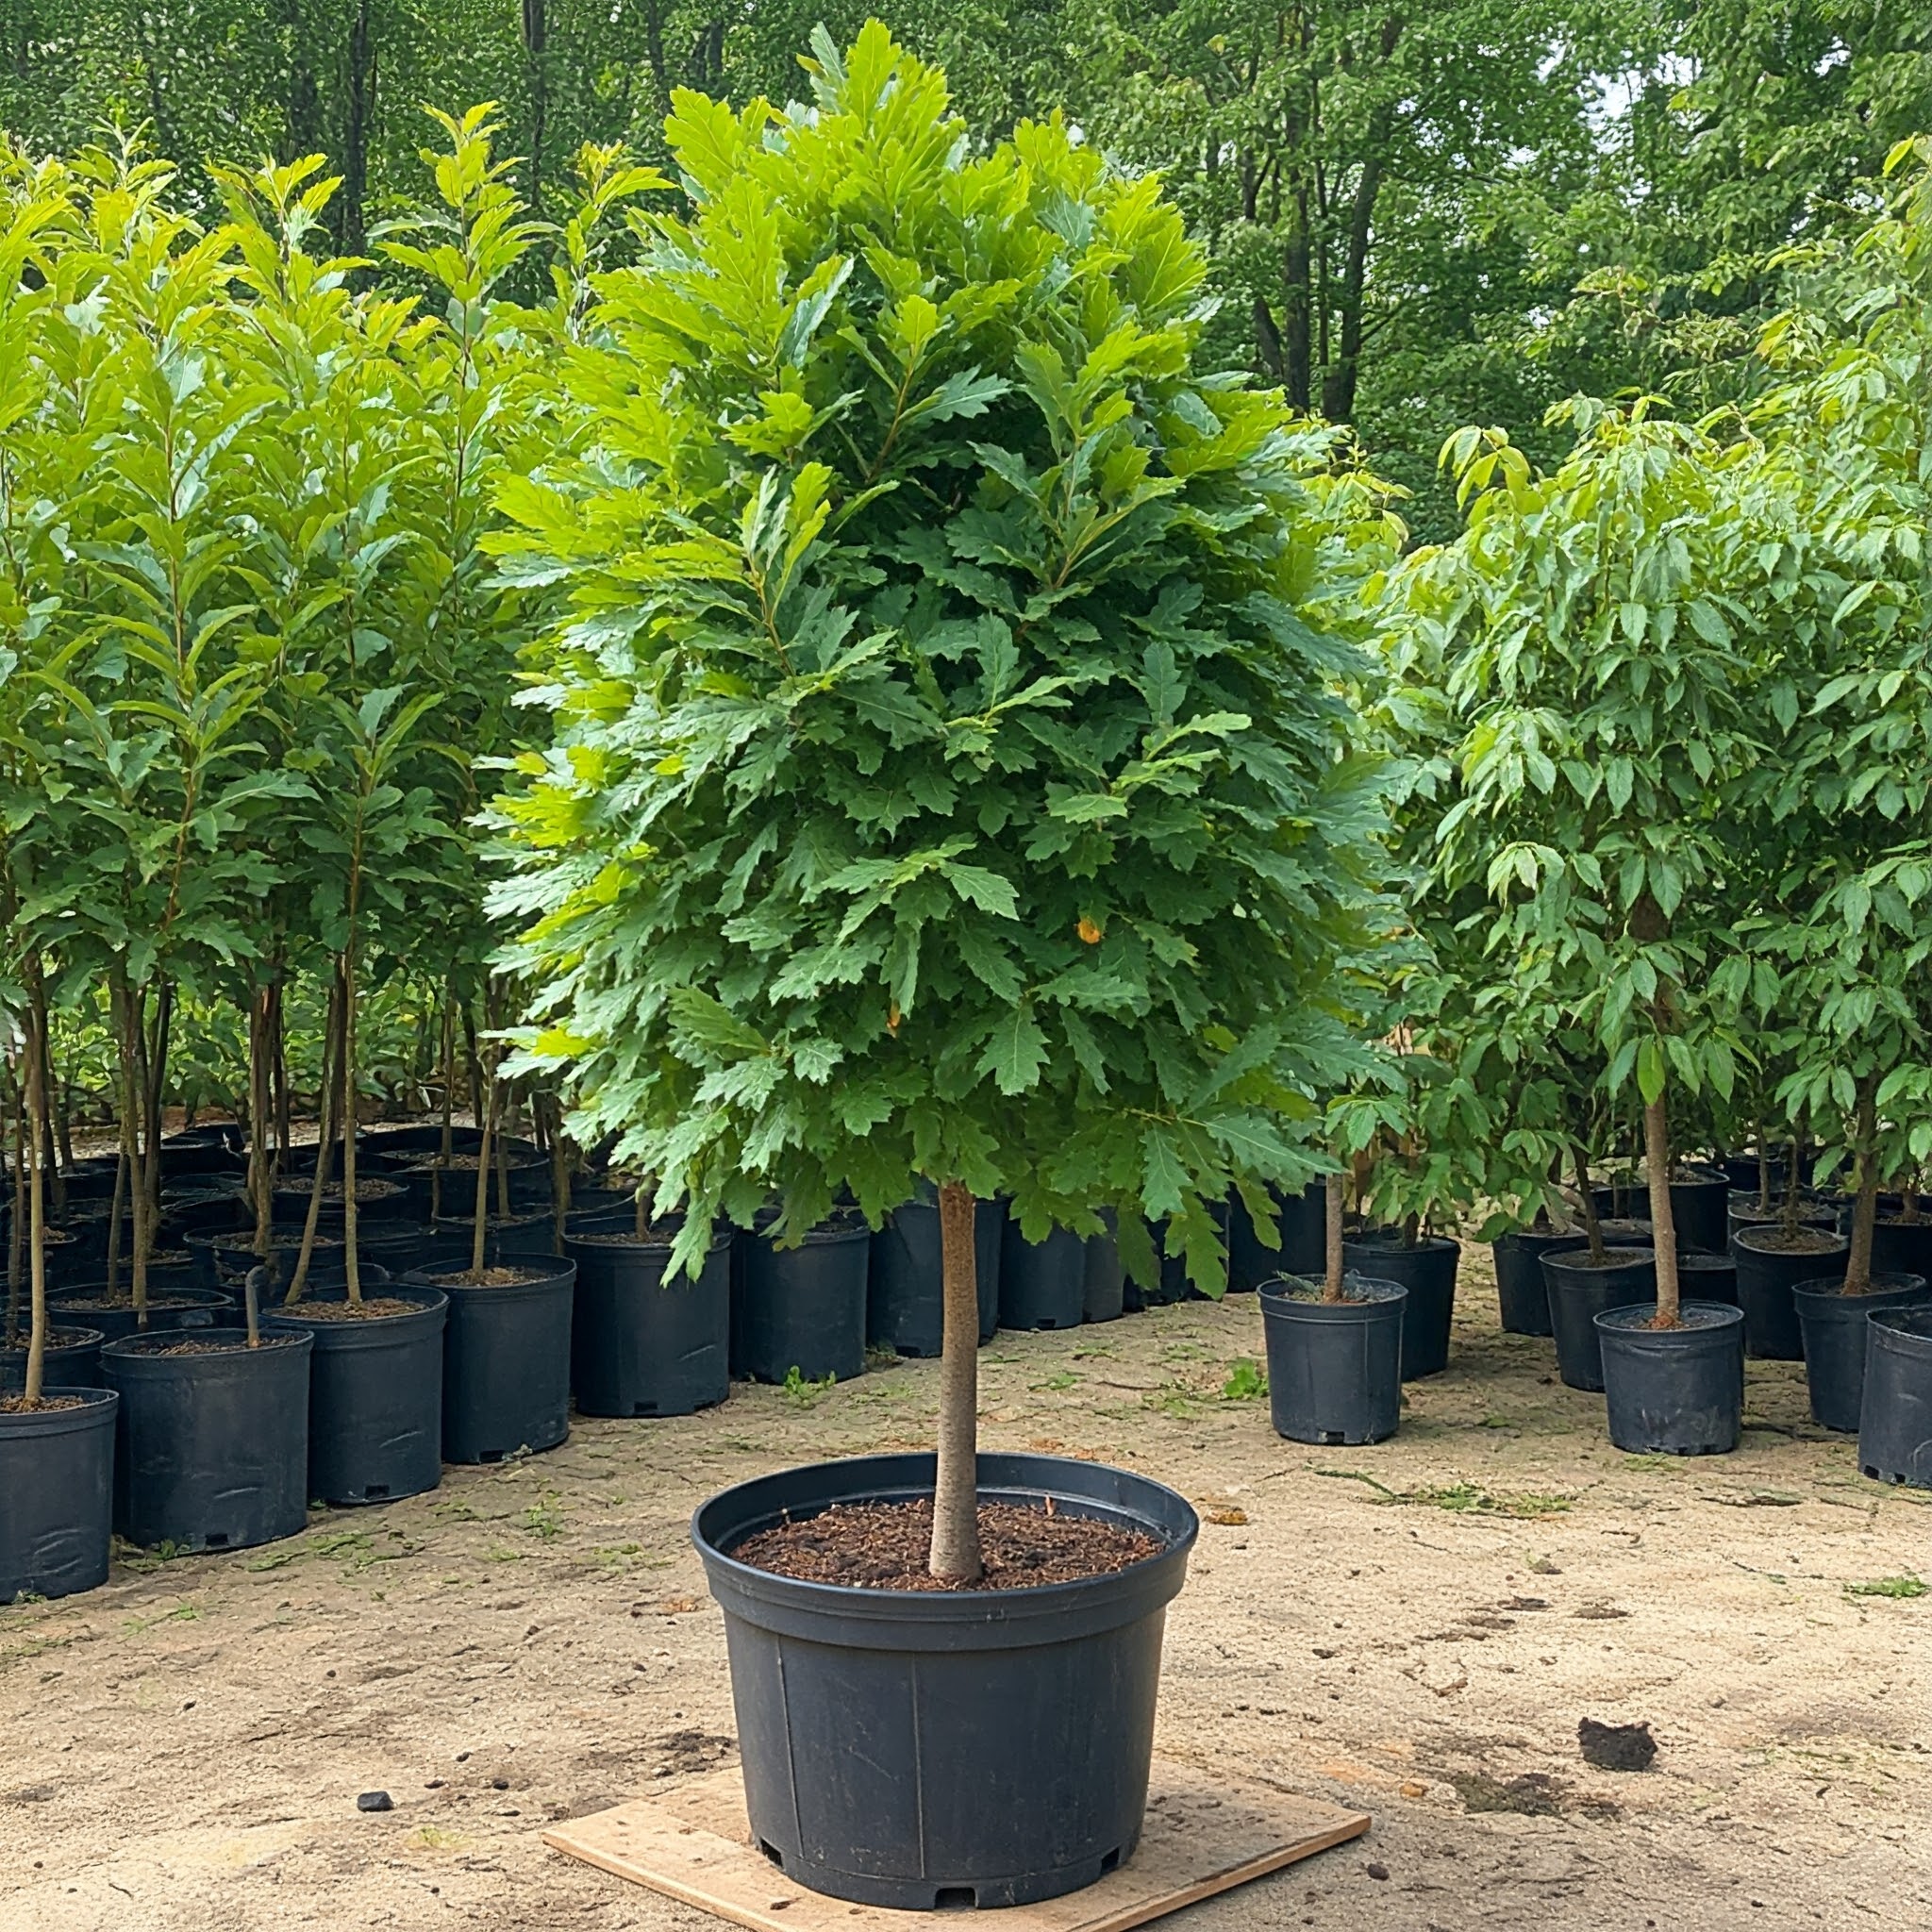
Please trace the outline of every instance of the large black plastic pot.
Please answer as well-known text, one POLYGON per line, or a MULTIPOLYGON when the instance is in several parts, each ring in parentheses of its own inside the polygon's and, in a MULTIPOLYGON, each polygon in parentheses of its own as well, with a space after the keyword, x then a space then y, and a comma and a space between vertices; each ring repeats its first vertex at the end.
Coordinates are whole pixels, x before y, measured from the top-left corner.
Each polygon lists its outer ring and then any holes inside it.
POLYGON ((1118 1246, 1116 1211, 1108 1207, 1098 1210, 1106 1231, 1088 1238, 1084 1246, 1082 1314, 1086 1323, 1104 1323, 1120 1318, 1124 1312, 1125 1275, 1118 1246))
POLYGON ((524 1452, 537 1453, 558 1446, 569 1434, 571 1338, 575 1263, 568 1259, 515 1257, 501 1264, 526 1278, 491 1285, 473 1285, 457 1278, 469 1272, 467 1264, 447 1270, 419 1270, 406 1278, 406 1285, 440 1289, 449 1299, 443 1333, 441 1457, 452 1463, 489 1464, 524 1452))
POLYGON ((1842 1292, 1842 1275, 1797 1283, 1791 1291, 1801 1332, 1812 1417, 1823 1427, 1856 1434, 1860 1426, 1867 1356, 1868 1318, 1878 1309, 1912 1307, 1932 1301, 1932 1288, 1921 1274, 1883 1274, 1874 1272, 1870 1291, 1856 1295, 1842 1292))
POLYGON ((294 1534, 306 1524, 310 1338, 303 1333, 268 1333, 256 1350, 248 1347, 245 1328, 216 1328, 192 1333, 132 1336, 107 1343, 101 1357, 104 1379, 120 1396, 116 1453, 114 1523, 116 1533, 142 1546, 164 1544, 190 1551, 239 1549, 294 1534), (198 1352, 170 1356, 165 1350, 191 1341, 198 1352))
POLYGON ((1688 1167, 1670 1185, 1670 1195, 1679 1247, 1722 1254, 1725 1251, 1728 1235, 1727 1208, 1732 1186, 1728 1174, 1714 1169, 1688 1167))
MULTIPOLYGON (((872 1237, 869 1270, 866 1334, 869 1344, 891 1348, 907 1357, 934 1357, 942 1352, 943 1320, 941 1228, 936 1191, 923 1183, 919 1197, 891 1211, 884 1226, 872 1237)), ((985 1199, 974 1202, 974 1252, 981 1341, 988 1340, 997 1327, 1003 1234, 1008 1217, 1003 1200, 985 1199)))
POLYGON ((1080 1326, 1085 1317, 1086 1243, 1081 1235, 1055 1226, 1041 1242, 1026 1240, 1016 1217, 1007 1220, 1000 1268, 999 1326, 1015 1331, 1061 1329, 1080 1326))
POLYGON ((1609 1309, 1657 1301, 1655 1252, 1647 1248, 1609 1247, 1607 1267, 1590 1267, 1588 1251, 1565 1250, 1544 1256, 1541 1263, 1545 1275, 1560 1380, 1568 1387, 1600 1392, 1605 1387, 1596 1317, 1609 1309))
POLYGON ((1800 1236, 1810 1244, 1796 1250, 1776 1245, 1784 1240, 1781 1228, 1741 1228, 1732 1235, 1731 1249, 1737 1268, 1738 1299, 1744 1315, 1746 1354, 1757 1359, 1802 1360, 1804 1349, 1792 1291, 1798 1282, 1823 1277, 1842 1264, 1849 1252, 1848 1239, 1823 1229, 1803 1229, 1800 1236))
POLYGON ((1344 1266, 1366 1278, 1398 1283, 1409 1291, 1402 1306, 1403 1338, 1402 1380, 1408 1381, 1442 1372, 1448 1362, 1459 1243, 1446 1237, 1423 1236, 1410 1245, 1396 1231, 1376 1231, 1349 1237, 1343 1243, 1344 1266))
POLYGON ((1738 1307, 1737 1273, 1735 1259, 1727 1254, 1716 1255, 1697 1251, 1678 1254, 1677 1262, 1680 1294, 1683 1299, 1738 1307))
POLYGON ((1587 1237, 1579 1233, 1561 1233, 1551 1230, 1524 1229, 1507 1234, 1491 1243, 1503 1331, 1543 1338, 1552 1335, 1548 1291, 1541 1266, 1541 1256, 1587 1245, 1587 1237))
MULTIPOLYGON (((1784 1218, 1785 1209, 1782 1198, 1774 1195, 1773 1205, 1768 1210, 1760 1207, 1756 1193, 1740 1193, 1734 1191, 1729 1199, 1726 1211, 1728 1233, 1733 1234, 1744 1227, 1776 1224, 1784 1218)), ((1799 1205, 1799 1224, 1837 1231, 1837 1218, 1833 1208, 1814 1200, 1803 1200, 1799 1205)))
POLYGON ((667 1278, 674 1237, 639 1241, 633 1232, 614 1229, 566 1237, 566 1251, 577 1266, 571 1345, 571 1385, 580 1413, 596 1416, 633 1417, 684 1415, 725 1400, 729 1391, 730 1288, 731 1236, 715 1232, 698 1276, 681 1272, 667 1278))
MULTIPOLYGON (((110 1342, 141 1332, 137 1311, 127 1299, 125 1282, 114 1300, 107 1300, 105 1287, 84 1287, 52 1291, 48 1297, 50 1311, 57 1323, 97 1330, 110 1342)), ((180 1288, 150 1293, 147 1308, 147 1332, 154 1333, 208 1329, 235 1320, 236 1299, 231 1293, 198 1288, 180 1288)))
POLYGON ((725 1490, 696 1511, 691 1534, 724 1614, 752 1840, 787 1875, 813 1891, 895 1909, 1018 1906, 1074 1892, 1127 1861, 1140 1837, 1149 1775, 1165 1607, 1181 1587, 1199 1522, 1185 1499, 1147 1478, 1101 1465, 1037 1456, 981 1454, 978 1495, 1130 1524, 1165 1541, 1160 1553, 1123 1572, 1044 1588, 983 1591, 886 1591, 796 1581, 735 1561, 730 1552, 754 1531, 841 1503, 930 1495, 935 1473, 931 1456, 875 1457, 791 1470, 725 1490))
POLYGON ((441 1477, 443 1338, 449 1300, 441 1291, 383 1283, 374 1289, 383 1299, 411 1303, 411 1312, 353 1318, 316 1312, 319 1307, 342 1307, 346 1291, 325 1291, 272 1312, 265 1325, 274 1332, 308 1333, 311 1337, 308 1495, 337 1506, 383 1502, 433 1491, 441 1477))
POLYGON ((1686 1300, 1679 1303, 1679 1327, 1654 1329, 1655 1302, 1612 1307, 1594 1317, 1610 1438, 1616 1447, 1633 1454, 1720 1455, 1736 1450, 1740 1435, 1744 1381, 1741 1311, 1733 1306, 1686 1300))
POLYGON ((871 1233, 861 1215, 841 1211, 808 1232, 801 1245, 780 1249, 758 1231, 738 1239, 739 1279, 732 1311, 731 1373, 764 1382, 784 1383, 794 1367, 805 1380, 849 1380, 864 1372, 871 1233))
POLYGON ((1346 1274, 1342 1302, 1324 1301, 1322 1281, 1306 1277, 1278 1278, 1260 1289, 1272 1421, 1276 1433, 1291 1441, 1325 1445, 1358 1445, 1381 1441, 1396 1433, 1400 1409, 1404 1308, 1408 1292, 1403 1284, 1346 1274))
POLYGON ((1866 1324, 1867 1357, 1857 1458, 1863 1474, 1874 1479, 1932 1490, 1932 1306, 1916 1306, 1874 1311, 1866 1324))
MULTIPOLYGON (((102 1387, 99 1354, 107 1336, 97 1328, 69 1325, 54 1327, 49 1336, 45 1351, 43 1386, 72 1390, 102 1387)), ((0 1393, 24 1391, 28 1348, 25 1339, 18 1347, 0 1347, 0 1393)), ((0 1604, 8 1599, 0 1592, 0 1604)))
POLYGON ((1229 1195, 1228 1235, 1230 1292, 1252 1291, 1277 1278, 1322 1274, 1325 1258, 1325 1185, 1319 1181, 1293 1194, 1271 1184, 1269 1191, 1276 1207, 1280 1246, 1273 1250, 1264 1245, 1239 1193, 1229 1195))
POLYGON ((1894 1218, 1875 1221, 1873 1232, 1873 1269, 1888 1274, 1917 1274, 1932 1280, 1932 1218, 1907 1222, 1894 1218))
POLYGON ((59 1406, 0 1412, 0 1604, 8 1604, 23 1592, 52 1599, 95 1587, 108 1577, 112 1527, 117 1394, 108 1390, 48 1384, 43 1392, 59 1406))

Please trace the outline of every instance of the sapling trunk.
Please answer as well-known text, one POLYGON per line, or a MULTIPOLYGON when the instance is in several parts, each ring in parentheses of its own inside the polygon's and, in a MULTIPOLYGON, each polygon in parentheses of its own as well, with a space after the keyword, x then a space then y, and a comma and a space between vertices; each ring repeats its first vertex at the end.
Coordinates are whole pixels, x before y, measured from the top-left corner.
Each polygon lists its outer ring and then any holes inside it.
POLYGON ((554 1095, 542 1097, 541 1108, 548 1122, 548 1138, 551 1164, 556 1253, 561 1257, 565 1252, 565 1239, 571 1201, 571 1174, 569 1156, 562 1128, 561 1103, 554 1095))
POLYGON ((976 1462, 978 1313, 974 1198, 965 1184, 950 1180, 940 1186, 943 1320, 933 1526, 928 1567, 934 1575, 952 1581, 976 1581, 983 1570, 978 1532, 976 1462))
MULTIPOLYGON (((46 1033, 44 998, 38 998, 29 1015, 26 1047, 26 1103, 28 1113, 28 1190, 30 1306, 29 1343, 23 1388, 23 1406, 29 1409, 38 1407, 42 1398, 47 1326, 45 1244, 46 1218, 45 1163, 42 1144, 46 1033)), ((37 994, 42 991, 38 959, 30 958, 28 963, 29 983, 37 994)))
POLYGON ((509 1134, 514 1128, 514 1108, 513 1096, 506 1091, 498 1103, 499 1115, 498 1129, 495 1137, 494 1170, 497 1213, 506 1222, 509 1219, 510 1208, 508 1189, 507 1146, 509 1134), (507 1125, 502 1116, 506 1110, 510 1117, 507 1125))
POLYGON ((111 1196, 106 1258, 106 1278, 108 1294, 111 1297, 119 1288, 123 1241, 123 1219, 127 1204, 129 1171, 126 1150, 124 1146, 117 1150, 116 1170, 111 1196))
POLYGON ((8 1347, 19 1346, 21 1301, 25 1283, 25 1249, 30 1215, 26 1132, 26 1114, 23 1079, 10 1084, 12 1142, 10 1166, 13 1191, 13 1211, 9 1219, 6 1341, 8 1347))
POLYGON ((256 1216, 252 1252, 264 1263, 271 1248, 273 1217, 273 1189, 268 1141, 271 1077, 271 990, 263 987, 252 996, 249 1008, 249 1082, 250 1103, 248 1186, 256 1216))
POLYGON ((1345 1180, 1343 1172, 1338 1171, 1327 1175, 1324 1185, 1324 1300, 1339 1304, 1343 1298, 1344 1272, 1345 1180))
POLYGON ((442 1214, 442 1183, 453 1150, 452 1116, 455 1062, 454 991, 448 989, 443 1002, 441 1024, 441 1137, 439 1158, 431 1172, 431 1221, 433 1224, 442 1214))
POLYGON ((1758 1210, 1766 1219, 1770 1217, 1772 1209, 1771 1174, 1764 1124, 1760 1113, 1755 1124, 1755 1143, 1759 1169, 1758 1198, 1758 1210))
POLYGON ((117 970, 112 991, 121 1069, 120 1131, 122 1158, 126 1167, 132 1211, 133 1241, 131 1292, 138 1329, 147 1327, 147 1282, 146 1200, 139 1141, 142 1123, 145 1116, 141 1079, 142 1001, 140 995, 126 983, 125 972, 117 970))
POLYGON ((1666 1102, 1661 1093, 1655 1101, 1646 1103, 1643 1113, 1646 1162, 1657 1291, 1657 1310, 1653 1325, 1660 1330, 1680 1326, 1676 1238, 1670 1191, 1670 1156, 1666 1102))
POLYGON ((1806 1111, 1801 1108, 1793 1124, 1793 1134, 1789 1145, 1789 1161, 1786 1189, 1781 1216, 1781 1228, 1788 1241, 1795 1242, 1800 1222, 1800 1184, 1801 1150, 1806 1129, 1806 1111))
POLYGON ((44 979, 36 966, 29 989, 29 1018, 40 1041, 39 1058, 31 1077, 38 1098, 40 1126, 37 1131, 43 1188, 50 1191, 53 1212, 63 1217, 67 1207, 65 1179, 56 1154, 53 1121, 54 1111, 51 1035, 44 979))
POLYGON ((358 1059, 357 1049, 357 993, 353 926, 341 959, 343 1088, 343 1211, 345 1283, 348 1302, 358 1307, 362 1299, 359 1270, 358 1205, 358 1059))
POLYGON ((323 1199, 333 1164, 333 1150, 337 1125, 341 1010, 340 979, 333 974, 325 1019, 321 1090, 318 1096, 319 1132, 314 1171, 295 1267, 284 1298, 287 1305, 294 1305, 305 1291, 318 1228, 323 1199))
POLYGON ((1920 1171, 1914 1168, 1909 1170, 1901 1189, 1902 1200, 1900 1220, 1905 1224, 1917 1224, 1922 1218, 1920 1200, 1920 1171))
POLYGON ((150 1237, 158 1224, 161 1173, 160 1150, 164 1117, 164 1095, 171 1044, 175 990, 173 980, 164 977, 159 981, 151 1042, 147 1056, 147 1120, 144 1139, 145 1165, 143 1178, 148 1197, 150 1237))
POLYGON ((492 1070, 490 1086, 481 1097, 482 1122, 476 1171, 471 1268, 473 1274, 480 1275, 484 1266, 487 1241, 489 1187, 492 1132, 497 1109, 496 1091, 492 1070))
POLYGON ((1871 1289, 1872 1260, 1879 1180, 1876 1155, 1877 1127, 1875 1100, 1876 1075, 1868 1075, 1858 1083, 1855 1114, 1857 1193, 1843 1288, 1846 1294, 1863 1294, 1871 1289))
POLYGON ((272 1047, 271 1069, 274 1087, 275 1131, 273 1179, 278 1182, 284 1172, 292 1137, 292 1104, 288 1072, 285 1012, 284 981, 279 971, 272 985, 271 1030, 272 1047))
POLYGON ((1581 1142, 1572 1142, 1572 1154, 1575 1181, 1591 1260, 1593 1266, 1605 1266, 1607 1257, 1588 1167, 1587 1156, 1581 1142))

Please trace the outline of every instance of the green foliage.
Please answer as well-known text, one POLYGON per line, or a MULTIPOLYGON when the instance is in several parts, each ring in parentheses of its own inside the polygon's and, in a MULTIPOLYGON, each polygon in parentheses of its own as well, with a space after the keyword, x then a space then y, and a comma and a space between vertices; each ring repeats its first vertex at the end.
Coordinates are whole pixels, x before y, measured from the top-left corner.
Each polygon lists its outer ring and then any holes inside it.
POLYGON ((658 1175, 660 1208, 691 1198, 680 1260, 694 1260, 714 1210, 746 1221, 773 1188, 796 1236, 847 1186, 874 1219, 928 1176, 1010 1194, 1030 1236, 1116 1206, 1130 1266, 1152 1269, 1141 1216, 1170 1218, 1170 1241, 1206 1278, 1220 1248, 1206 1205, 1237 1182, 1303 1184, 1321 1100, 1357 1064, 1340 961, 1367 943, 1376 870, 1377 765, 1344 688, 1370 675, 1327 602, 1362 574, 1357 496, 1334 497, 1331 439, 1296 424, 1278 400, 1197 366, 1203 261, 1154 182, 1119 176, 1056 120, 975 156, 937 76, 869 26, 844 59, 820 36, 810 114, 679 96, 670 137, 695 211, 650 218, 638 268, 611 273, 564 372, 578 454, 503 493, 523 535, 497 541, 508 577, 563 588, 571 611, 536 664, 558 740, 498 808, 520 867, 495 904, 531 921, 512 961, 541 988, 529 1060, 570 1069, 580 1139, 621 1131, 620 1155, 658 1175))
POLYGON ((1846 1594, 1855 1597, 1880 1598, 1895 1600, 1910 1600, 1925 1596, 1932 1588, 1916 1574, 1907 1574, 1865 1581, 1846 1583, 1845 1588, 1846 1594))

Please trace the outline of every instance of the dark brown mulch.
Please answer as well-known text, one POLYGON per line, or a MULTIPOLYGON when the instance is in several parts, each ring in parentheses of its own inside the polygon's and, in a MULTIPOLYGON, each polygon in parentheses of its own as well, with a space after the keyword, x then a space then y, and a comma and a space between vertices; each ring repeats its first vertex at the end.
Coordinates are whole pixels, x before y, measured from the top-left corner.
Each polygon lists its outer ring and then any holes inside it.
POLYGON ((423 1312, 423 1305, 391 1297, 365 1299, 357 1304, 346 1300, 303 1301, 291 1306, 277 1303, 272 1304, 261 1312, 295 1315, 307 1320, 335 1322, 389 1317, 423 1312))
MULTIPOLYGON (((91 1330, 50 1329, 46 1341, 49 1349, 80 1345, 83 1341, 99 1332, 91 1330)), ((24 1331, 16 1341, 0 1341, 0 1348, 25 1355, 29 1345, 27 1335, 24 1331)))
POLYGON ((474 1287, 491 1287, 522 1285, 548 1278, 558 1271, 549 1268, 489 1266, 479 1272, 467 1269, 436 1272, 429 1278, 441 1285, 474 1287))
MULTIPOLYGON (((413 1172, 429 1172, 441 1166, 444 1172, 475 1173, 481 1157, 475 1152, 464 1153, 457 1152, 445 1158, 436 1153, 402 1161, 413 1172)), ((513 1155, 506 1158, 504 1165, 507 1170, 521 1170, 540 1165, 537 1159, 523 1155, 513 1155)), ((498 1165, 493 1151, 491 1159, 491 1168, 493 1173, 498 1165)))
MULTIPOLYGON (((180 1357, 247 1352, 247 1342, 238 1340, 212 1341, 198 1338, 191 1331, 182 1331, 157 1346, 144 1350, 144 1354, 156 1357, 180 1357)), ((263 1333, 258 1343, 261 1349, 279 1348, 293 1345, 295 1339, 285 1334, 263 1333)))
MULTIPOLYGON (((70 1314, 84 1314, 92 1310, 126 1311, 135 1307, 131 1292, 118 1292, 111 1296, 104 1294, 82 1297, 61 1296, 61 1308, 70 1314)), ((188 1308, 208 1306, 197 1297, 153 1292, 148 1295, 146 1305, 150 1311, 188 1308)))
POLYGON ((979 1580, 964 1583, 935 1577, 927 1569, 933 1515, 930 1498, 909 1502, 836 1505, 811 1517, 757 1532, 728 1553, 741 1562, 801 1580, 881 1590, 934 1591, 1023 1589, 1069 1582, 1121 1571, 1158 1554, 1165 1545, 1157 1538, 1110 1522, 1008 1503, 981 1503, 978 1517, 984 1573, 979 1580))
POLYGON ((1634 1257, 1640 1259, 1653 1252, 1653 1250, 1611 1245, 1601 1260, 1593 1258, 1586 1249, 1561 1251, 1557 1258, 1564 1268, 1595 1269, 1622 1268, 1630 1265, 1634 1257))
POLYGON ((36 1404, 29 1406, 22 1392, 13 1391, 0 1394, 0 1413, 11 1414, 29 1413, 82 1407, 86 1405, 88 1397, 67 1394, 58 1395, 43 1394, 36 1404))
POLYGON ((1764 1224, 1752 1227, 1752 1245, 1757 1248, 1788 1253, 1820 1253, 1838 1249, 1842 1238, 1832 1232, 1802 1224, 1795 1232, 1780 1229, 1769 1233, 1764 1224))
MULTIPOLYGON (((402 1183, 376 1177, 358 1178, 356 1187, 356 1197, 358 1204, 373 1200, 392 1198, 406 1191, 402 1183)), ((312 1181, 293 1180, 277 1185, 276 1194, 287 1196, 311 1197, 314 1191, 312 1181)), ((322 1197, 328 1201, 341 1201, 343 1197, 343 1187, 341 1181, 329 1181, 322 1188, 322 1197)))
POLYGON ((661 1224, 648 1226, 641 1237, 632 1227, 622 1231, 603 1231, 591 1233, 572 1233, 567 1235, 568 1241, 589 1244, 621 1246, 644 1244, 660 1246, 674 1243, 682 1228, 679 1224, 661 1224))

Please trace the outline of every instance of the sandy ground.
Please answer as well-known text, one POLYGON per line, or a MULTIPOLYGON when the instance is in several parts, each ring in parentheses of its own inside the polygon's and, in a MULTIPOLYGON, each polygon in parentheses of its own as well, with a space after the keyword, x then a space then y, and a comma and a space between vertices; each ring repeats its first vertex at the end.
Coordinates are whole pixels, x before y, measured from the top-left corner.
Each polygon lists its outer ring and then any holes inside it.
MULTIPOLYGON (((1548 1344, 1499 1333, 1486 1253, 1469 1254, 1452 1370, 1413 1390, 1398 1440, 1369 1450, 1310 1451, 1274 1438, 1262 1403, 1222 1394, 1232 1363, 1261 1353, 1254 1298, 1189 1305, 1069 1335, 1000 1336, 982 1357, 986 1443, 1113 1457, 1179 1487, 1212 1516, 1168 1627, 1161 1748, 1202 1763, 1373 1810, 1372 1836, 1192 1910, 1199 1932, 1313 1925, 1350 1932, 1932 1925, 1932 1602, 1852 1593, 1846 1586, 1932 1569, 1932 1498, 1864 1482, 1848 1443, 1812 1429, 1794 1366, 1753 1365, 1745 1447, 1723 1461, 1629 1458, 1607 1444, 1600 1402, 1556 1384, 1548 1344), (1581 1762, 1575 1728, 1581 1717, 1651 1723, 1661 1748, 1647 1774, 1598 1774, 1581 1762)), ((0 1925, 8 1932, 255 1932, 276 1927, 671 1928, 718 1923, 543 1850, 538 1829, 727 1758, 734 1730, 721 1630, 685 1530, 691 1507, 713 1488, 794 1459, 924 1442, 937 1369, 900 1363, 814 1400, 741 1387, 723 1408, 685 1422, 581 1424, 559 1452, 497 1471, 452 1472, 438 1494, 366 1512, 317 1512, 305 1538, 237 1557, 128 1562, 84 1600, 0 1610, 0 1925), (357 1793, 381 1788, 394 1810, 358 1815, 357 1793)))

